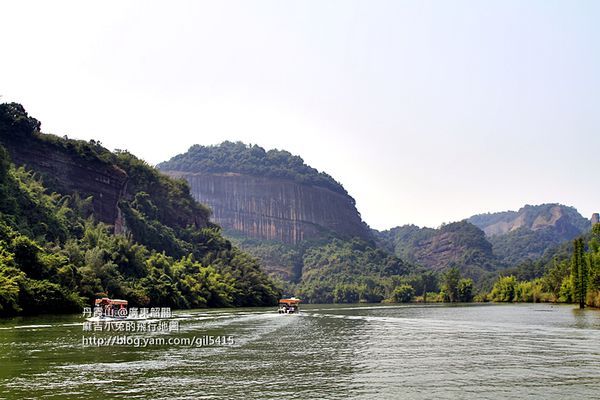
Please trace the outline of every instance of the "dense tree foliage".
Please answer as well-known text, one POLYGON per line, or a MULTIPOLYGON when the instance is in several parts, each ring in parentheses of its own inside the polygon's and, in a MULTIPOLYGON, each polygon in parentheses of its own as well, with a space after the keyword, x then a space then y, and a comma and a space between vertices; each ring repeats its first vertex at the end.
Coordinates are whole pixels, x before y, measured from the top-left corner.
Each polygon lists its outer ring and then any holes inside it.
POLYGON ((189 172, 207 172, 212 173, 231 172, 270 177, 290 179, 300 183, 325 187, 333 191, 347 195, 346 190, 328 174, 319 171, 305 164, 302 158, 282 150, 267 150, 257 145, 247 145, 241 142, 234 142, 226 141, 216 146, 209 146, 193 145, 186 153, 178 155, 158 165, 159 169, 165 170, 189 172))
POLYGON ((407 275, 411 267, 398 258, 361 240, 357 239, 346 241, 338 239, 334 239, 321 245, 309 248, 304 254, 303 258, 302 281, 298 288, 300 293, 310 302, 355 302, 362 301, 369 302, 380 301, 391 296, 391 292, 395 287, 400 276, 407 275))
POLYGON ((0 134, 3 140, 21 140, 35 146, 36 141, 51 142, 54 150, 78 159, 85 157, 94 163, 107 163, 124 171, 128 177, 127 191, 119 204, 126 223, 126 234, 114 235, 111 227, 95 221, 91 198, 82 198, 77 192, 59 194, 47 189, 41 178, 13 165, 6 150, 0 145, 0 314, 55 312, 72 312, 89 303, 93 297, 105 295, 129 299, 132 305, 143 305, 180 307, 273 305, 281 292, 262 271, 257 260, 235 247, 221 235, 220 228, 208 221, 209 210, 192 199, 186 182, 167 178, 142 161, 125 152, 111 153, 95 142, 73 141, 39 133, 39 122, 28 116, 20 105, 4 104, 0 107, 0 134))
POLYGON ((555 248, 550 257, 546 256, 534 262, 526 262, 517 267, 505 271, 494 284, 492 291, 487 295, 487 299, 494 301, 513 302, 511 301, 524 302, 549 301, 569 303, 576 303, 582 305, 600 306, 600 223, 592 228, 589 234, 555 248), (588 245, 586 251, 585 246, 586 241, 588 245))
POLYGON ((503 235, 494 236, 489 239, 493 246, 494 252, 509 265, 513 265, 530 260, 535 260, 543 256, 548 251, 552 251, 552 248, 569 240, 574 236, 582 234, 577 232, 566 237, 554 228, 549 227, 533 231, 525 228, 520 228, 503 235))
POLYGON ((422 228, 412 225, 407 225, 380 232, 374 232, 378 240, 379 245, 407 262, 414 263, 439 272, 454 267, 458 268, 461 274, 478 282, 482 282, 491 276, 495 276, 494 271, 504 266, 494 255, 491 245, 481 230, 467 221, 459 221, 443 225, 438 229, 422 228))
POLYGON ((405 284, 397 286, 394 290, 392 294, 394 301, 398 303, 403 303, 410 302, 413 298, 415 293, 414 289, 411 285, 405 284))
POLYGON ((574 249, 571 264, 571 275, 573 295, 573 300, 579 304, 580 308, 584 308, 587 294, 589 276, 588 261, 591 257, 586 258, 584 254, 584 242, 582 238, 577 238, 573 244, 574 249))
MULTIPOLYGON (((304 241, 296 246, 275 241, 267 241, 243 238, 237 236, 236 241, 241 247, 260 258, 269 272, 281 278, 279 282, 287 295, 298 295, 306 302, 315 303, 345 303, 395 301, 393 293, 396 287, 406 285, 411 287, 414 295, 422 296, 427 300, 427 293, 439 291, 437 273, 407 263, 371 243, 363 241, 357 238, 350 240, 331 237, 304 241)), ((437 293, 432 299, 437 299, 437 293)))
POLYGON ((441 294, 443 301, 450 302, 469 302, 473 300, 474 296, 474 284, 472 279, 468 278, 462 278, 460 271, 457 267, 451 267, 442 273, 441 278, 441 294))

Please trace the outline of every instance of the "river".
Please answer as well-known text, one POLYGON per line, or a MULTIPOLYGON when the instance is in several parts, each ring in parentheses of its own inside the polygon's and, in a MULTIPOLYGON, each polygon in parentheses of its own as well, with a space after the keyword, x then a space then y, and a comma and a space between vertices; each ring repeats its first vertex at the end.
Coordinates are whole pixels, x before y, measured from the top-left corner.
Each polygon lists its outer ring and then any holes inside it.
POLYGON ((336 399, 357 398, 362 399, 479 398, 483 399, 564 398, 598 398, 600 394, 600 311, 545 304, 496 305, 492 304, 464 305, 304 305, 299 315, 279 315, 272 309, 227 309, 174 311, 179 330, 160 332, 106 332, 84 331, 82 315, 24 317, 0 320, 0 398, 15 399, 27 398, 230 399, 336 399), (194 339, 192 345, 150 343, 149 339, 194 339), (126 336, 130 339, 146 339, 149 343, 127 343, 108 342, 112 337, 122 338, 126 336), (109 344, 89 343, 92 337, 105 339, 109 344), (213 340, 228 339, 206 346, 210 335, 213 340))

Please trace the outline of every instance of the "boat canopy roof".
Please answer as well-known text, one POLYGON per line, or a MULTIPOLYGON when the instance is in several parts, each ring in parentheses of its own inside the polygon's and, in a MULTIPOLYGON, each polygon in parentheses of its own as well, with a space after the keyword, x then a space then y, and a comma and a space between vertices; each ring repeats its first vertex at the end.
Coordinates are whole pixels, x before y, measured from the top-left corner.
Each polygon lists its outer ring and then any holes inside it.
POLYGON ((126 306, 127 304, 128 306, 128 302, 127 300, 113 299, 106 298, 102 298, 100 299, 96 299, 95 302, 96 305, 103 304, 122 305, 126 306))
POLYGON ((300 299, 292 298, 288 299, 281 299, 279 300, 279 304, 293 305, 297 305, 300 303, 300 299))

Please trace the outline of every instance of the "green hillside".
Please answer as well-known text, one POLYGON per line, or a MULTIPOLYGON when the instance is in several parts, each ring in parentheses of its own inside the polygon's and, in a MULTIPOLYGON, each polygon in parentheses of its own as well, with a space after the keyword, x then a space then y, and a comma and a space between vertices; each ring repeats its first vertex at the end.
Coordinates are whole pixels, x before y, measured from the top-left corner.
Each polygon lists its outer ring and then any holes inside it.
MULTIPOLYGON (((76 312, 85 304, 90 304, 92 298, 105 295, 129 299, 132 305, 168 306, 181 308, 211 306, 245 306, 274 304, 280 293, 273 283, 261 270, 257 260, 237 248, 221 235, 220 228, 208 220, 209 210, 192 199, 187 183, 169 178, 127 152, 111 153, 96 142, 76 141, 40 133, 40 122, 28 116, 22 106, 13 103, 0 105, 0 141, 12 150, 11 155, 4 147, 0 147, 0 314, 7 315, 19 313, 76 312), (103 206, 101 201, 66 188, 71 184, 65 176, 49 173, 54 166, 68 165, 70 172, 91 173, 94 167, 126 174, 126 183, 117 202, 123 222, 122 234, 114 234, 115 228, 98 221, 98 205, 103 206), (31 172, 10 162, 13 155, 25 165, 35 165, 40 168, 31 172), (26 159, 37 148, 44 150, 43 162, 26 159)), ((107 182, 91 183, 104 191, 107 182)))
POLYGON ((376 233, 381 247, 393 252, 397 256, 409 262, 417 264, 434 271, 442 271, 452 267, 457 267, 463 275, 479 281, 497 269, 501 264, 493 253, 491 245, 481 230, 467 221, 460 221, 444 225, 438 229, 422 228, 412 225, 407 225, 376 233))

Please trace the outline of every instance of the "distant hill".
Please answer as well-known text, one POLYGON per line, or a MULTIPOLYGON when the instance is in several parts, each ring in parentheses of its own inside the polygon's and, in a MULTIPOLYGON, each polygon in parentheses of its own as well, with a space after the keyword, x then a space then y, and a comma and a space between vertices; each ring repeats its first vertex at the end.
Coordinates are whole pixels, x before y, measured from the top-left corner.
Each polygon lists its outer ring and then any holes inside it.
POLYGON ((579 214, 575 208, 557 204, 543 204, 541 205, 526 205, 519 210, 475 215, 466 220, 445 225, 438 229, 422 228, 412 225, 407 225, 376 233, 380 245, 405 261, 415 263, 434 270, 441 270, 451 266, 457 266, 464 274, 477 280, 491 271, 517 266, 528 260, 536 260, 560 246, 589 231, 591 227, 591 222, 579 214))
POLYGON ((540 205, 527 205, 516 211, 509 211, 494 213, 481 214, 470 217, 468 221, 477 226, 485 232, 488 239, 492 244, 494 252, 497 256, 509 265, 514 265, 529 259, 536 259, 542 256, 547 250, 589 231, 591 227, 590 221, 579 214, 575 208, 557 204, 544 204, 540 205))
POLYGON ((441 226, 440 229, 422 228, 412 225, 407 225, 376 233, 380 244, 389 251, 393 251, 395 255, 406 261, 418 264, 432 270, 439 271, 455 266, 459 268, 463 274, 476 280, 480 280, 483 276, 495 270, 501 264, 493 253, 491 243, 487 240, 483 231, 467 221, 460 221, 441 226))

